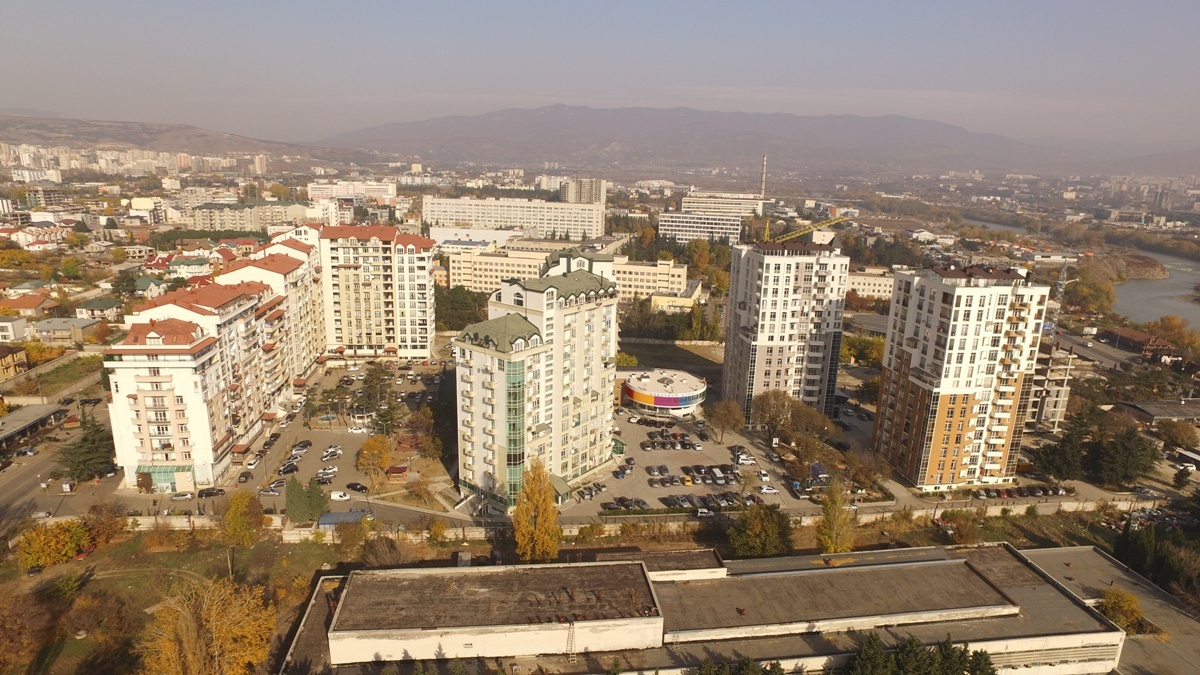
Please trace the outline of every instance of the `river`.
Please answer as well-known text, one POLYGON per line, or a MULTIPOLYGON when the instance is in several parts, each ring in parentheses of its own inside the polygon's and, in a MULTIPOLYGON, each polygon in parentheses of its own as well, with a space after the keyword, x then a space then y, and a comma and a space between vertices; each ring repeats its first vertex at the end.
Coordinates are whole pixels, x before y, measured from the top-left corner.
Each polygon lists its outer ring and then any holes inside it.
MULTIPOLYGON (((1200 262, 1154 252, 1138 251, 1142 254, 1154 258, 1168 270, 1171 275, 1166 279, 1139 279, 1117 284, 1114 311, 1136 322, 1142 323, 1155 320, 1165 315, 1176 315, 1188 320, 1193 327, 1200 328, 1200 304, 1191 300, 1193 289, 1200 281, 1200 262)), ((1024 228, 968 219, 969 223, 993 229, 1025 233, 1024 228)))

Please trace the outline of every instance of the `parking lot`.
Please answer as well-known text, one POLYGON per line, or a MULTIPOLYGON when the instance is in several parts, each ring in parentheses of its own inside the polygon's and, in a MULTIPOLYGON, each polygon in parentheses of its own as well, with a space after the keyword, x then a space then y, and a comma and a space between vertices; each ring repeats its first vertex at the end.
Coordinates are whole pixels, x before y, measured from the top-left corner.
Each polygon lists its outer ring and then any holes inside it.
POLYGON ((568 519, 587 519, 602 513, 616 514, 633 509, 685 509, 693 515, 700 509, 728 508, 746 503, 747 494, 754 501, 791 508, 819 509, 809 499, 797 500, 785 485, 783 463, 769 459, 769 450, 745 436, 727 432, 719 443, 715 434, 693 421, 677 421, 669 428, 645 426, 629 420, 638 416, 635 412, 615 416, 614 424, 626 446, 625 454, 611 472, 584 487, 603 485, 605 489, 588 496, 585 490, 577 490, 572 501, 562 507, 562 515, 568 519), (744 447, 748 457, 740 465, 733 457, 730 447, 744 447), (687 439, 661 439, 660 432, 689 435, 687 439), (679 447, 685 443, 698 443, 700 449, 679 447), (673 498, 683 496, 687 501, 683 504, 673 498), (644 442, 660 446, 642 447, 644 442), (622 465, 627 471, 616 471, 622 465))

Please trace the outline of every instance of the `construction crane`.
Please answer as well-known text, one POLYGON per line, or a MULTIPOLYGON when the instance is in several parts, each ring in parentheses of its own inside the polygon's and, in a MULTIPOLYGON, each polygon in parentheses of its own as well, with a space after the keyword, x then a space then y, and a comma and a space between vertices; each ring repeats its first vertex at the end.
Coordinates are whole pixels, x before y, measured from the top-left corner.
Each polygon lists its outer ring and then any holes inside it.
POLYGON ((829 219, 822 221, 783 235, 771 240, 769 228, 769 221, 764 234, 764 241, 767 242, 779 243, 803 236, 824 228, 849 220, 849 218, 844 216, 829 219))

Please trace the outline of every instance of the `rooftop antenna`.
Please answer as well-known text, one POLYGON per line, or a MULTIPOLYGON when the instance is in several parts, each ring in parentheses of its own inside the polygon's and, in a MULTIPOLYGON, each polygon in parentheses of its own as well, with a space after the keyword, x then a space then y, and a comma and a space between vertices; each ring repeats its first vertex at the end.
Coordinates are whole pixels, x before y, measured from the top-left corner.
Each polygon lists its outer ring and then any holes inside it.
POLYGON ((767 173, 767 156, 765 153, 763 156, 761 177, 760 190, 760 197, 765 198, 766 181, 767 173))

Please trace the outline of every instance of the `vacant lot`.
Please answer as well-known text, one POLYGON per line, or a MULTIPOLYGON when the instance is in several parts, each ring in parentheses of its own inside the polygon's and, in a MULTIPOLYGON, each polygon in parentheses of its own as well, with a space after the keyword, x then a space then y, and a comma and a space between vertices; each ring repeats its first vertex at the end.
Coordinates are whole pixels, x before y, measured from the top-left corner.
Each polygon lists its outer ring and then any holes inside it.
POLYGON ((101 356, 84 356, 59 366, 42 374, 36 378, 26 381, 12 387, 8 392, 14 395, 35 396, 39 395, 49 397, 66 387, 88 376, 98 372, 103 368, 103 361, 101 356))
POLYGON ((707 379, 709 391, 720 391, 724 346, 699 346, 664 344, 644 344, 622 341, 619 345, 620 351, 638 357, 639 367, 650 368, 658 368, 682 370, 707 379))

